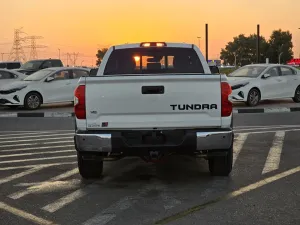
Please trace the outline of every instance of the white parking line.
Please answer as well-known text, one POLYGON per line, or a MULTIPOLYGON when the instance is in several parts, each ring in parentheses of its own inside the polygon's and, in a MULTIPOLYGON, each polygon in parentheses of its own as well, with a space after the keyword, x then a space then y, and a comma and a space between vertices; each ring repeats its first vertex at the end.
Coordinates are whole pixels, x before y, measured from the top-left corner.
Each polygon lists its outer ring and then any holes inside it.
MULTIPOLYGON (((14 163, 18 162, 22 162, 37 161, 47 160, 54 159, 72 158, 78 157, 76 155, 72 155, 70 156, 59 156, 53 157, 37 158, 26 159, 20 160, 16 160, 4 161, 0 161, 0 164, 14 163)), ((32 166, 34 166, 33 164, 32 166)))
MULTIPOLYGON (((74 133, 63 133, 59 134, 55 134, 35 135, 25 136, 17 137, 10 135, 10 138, 13 139, 21 140, 24 139, 36 140, 35 138, 44 137, 49 137, 62 136, 66 136, 73 137, 74 133)), ((7 137, 0 137, 0 140, 7 140, 7 137)), ((40 139, 36 139, 38 140, 40 139)))
POLYGON ((115 203, 114 203, 107 208, 103 210, 98 214, 83 223, 83 225, 104 225, 111 221, 113 219, 121 212, 128 209, 135 203, 141 199, 147 193, 152 190, 156 189, 154 185, 155 184, 148 184, 138 191, 138 194, 135 196, 125 196, 115 203))
MULTIPOLYGON (((54 132, 48 132, 42 131, 40 132, 35 132, 25 133, 27 132, 18 133, 2 134, 0 134, 0 137, 9 137, 13 136, 15 137, 27 135, 43 134, 49 134, 54 132)), ((1 131, 0 133, 2 133, 1 131)))
MULTIPOLYGON (((27 143, 20 144, 4 145, 0 145, 0 152, 1 150, 1 149, 10 147, 25 146, 43 145, 44 144, 51 144, 66 143, 73 143, 74 146, 74 140, 69 140, 71 141, 62 141, 46 142, 42 142, 38 143, 40 142, 25 144, 27 143)), ((53 148, 55 147, 54 145, 53 148)))
POLYGON ((14 157, 23 156, 40 155, 41 154, 51 154, 64 153, 71 152, 75 153, 75 150, 57 150, 59 151, 54 151, 38 152, 30 153, 14 154, 4 155, 0 155, 0 158, 14 157))
MULTIPOLYGON (((104 184, 110 181, 114 177, 107 177, 100 181, 96 181, 91 184, 77 190, 73 192, 68 195, 61 198, 47 205, 42 208, 44 210, 52 213, 71 203, 76 200, 84 196, 88 193, 92 191, 91 190, 90 186, 93 184, 97 185, 100 184, 104 184)), ((120 172, 119 176, 131 170, 135 167, 140 163, 139 161, 135 161, 131 164, 126 164, 126 166, 124 166, 120 172)), ((98 186, 96 186, 96 190, 98 191, 99 190, 98 186)))
POLYGON ((1 209, 7 212, 11 213, 16 216, 21 217, 34 223, 40 225, 57 225, 54 222, 35 216, 34 215, 8 205, 6 203, 0 202, 0 209, 1 209))
POLYGON ((233 160, 233 166, 234 166, 237 159, 241 151, 248 136, 248 133, 241 133, 243 134, 239 134, 237 138, 234 140, 233 151, 234 149, 233 160))
POLYGON ((70 194, 65 196, 61 198, 57 201, 48 205, 47 205, 44 207, 42 209, 51 213, 55 212, 56 211, 66 205, 86 195, 88 193, 83 190, 84 189, 79 189, 74 192, 70 193, 70 194))
POLYGON ((0 167, 0 171, 14 170, 19 169, 24 169, 31 168, 39 166, 53 166, 68 165, 75 164, 78 162, 63 162, 61 163, 57 163, 43 164, 27 165, 21 166, 5 167, 0 167))
POLYGON ((1 184, 12 181, 12 180, 17 179, 22 177, 36 172, 44 168, 49 167, 45 165, 42 166, 35 166, 35 167, 28 170, 24 171, 20 173, 15 174, 5 178, 1 179, 0 180, 0 184, 1 184))
MULTIPOLYGON (((36 186, 40 186, 41 184, 40 182, 38 185, 34 186, 34 185, 29 188, 28 188, 24 190, 19 191, 8 196, 10 198, 14 199, 18 199, 25 196, 29 194, 31 194, 37 191, 39 189, 35 189, 36 186)), ((78 168, 76 168, 68 171, 50 179, 51 182, 58 181, 62 179, 64 179, 74 175, 78 173, 78 168)))
POLYGON ((5 141, 1 141, 1 143, 9 143, 24 142, 31 142, 40 141, 55 140, 60 139, 58 140, 65 139, 69 139, 74 141, 72 137, 60 137, 50 138, 46 138, 34 139, 32 136, 30 139, 24 140, 15 140, 5 141))
POLYGON ((268 156, 263 169, 262 174, 264 174, 275 170, 279 168, 280 161, 283 145, 284 138, 285 136, 285 132, 283 131, 277 131, 275 134, 273 143, 271 148, 270 148, 268 156))
POLYGON ((71 147, 73 147, 72 149, 74 149, 74 145, 74 144, 70 145, 66 145, 54 146, 50 146, 36 147, 26 148, 14 149, 4 150, 0 150, 1 154, 3 152, 8 152, 23 151, 39 150, 48 149, 58 149, 62 148, 69 149, 71 147))

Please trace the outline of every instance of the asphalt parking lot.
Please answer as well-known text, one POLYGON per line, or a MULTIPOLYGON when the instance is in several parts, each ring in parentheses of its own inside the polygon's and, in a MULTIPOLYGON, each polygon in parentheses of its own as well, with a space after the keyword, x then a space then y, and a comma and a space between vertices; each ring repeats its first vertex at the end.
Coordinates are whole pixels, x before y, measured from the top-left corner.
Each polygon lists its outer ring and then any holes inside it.
POLYGON ((300 186, 299 179, 300 165, 299 160, 300 154, 299 147, 300 119, 298 111, 293 113, 256 114, 245 114, 235 115, 234 170, 229 178, 213 177, 209 175, 206 161, 184 157, 171 157, 166 162, 158 164, 145 163, 138 158, 127 158, 119 161, 105 162, 104 177, 100 180, 83 181, 79 176, 76 163, 76 154, 73 143, 73 118, 0 118, 2 129, 0 133, 0 190, 0 210, 1 224, 98 224, 147 224, 282 224, 299 224, 300 220, 300 186))

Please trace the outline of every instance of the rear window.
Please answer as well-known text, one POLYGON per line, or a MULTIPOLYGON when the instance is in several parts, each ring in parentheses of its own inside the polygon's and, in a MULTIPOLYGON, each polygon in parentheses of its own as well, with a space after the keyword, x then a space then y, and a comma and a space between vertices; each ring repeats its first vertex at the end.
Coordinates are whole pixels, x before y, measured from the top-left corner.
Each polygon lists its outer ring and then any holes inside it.
POLYGON ((203 67, 201 63, 197 54, 193 48, 176 48, 170 47, 162 48, 158 47, 154 48, 144 47, 146 48, 134 48, 114 50, 110 56, 110 57, 105 68, 104 75, 133 74, 165 74, 172 73, 170 74, 179 73, 204 73, 203 67))
POLYGON ((21 67, 21 64, 19 63, 7 63, 7 69, 17 69, 21 67))
POLYGON ((0 63, 0 68, 6 68, 7 64, 6 66, 6 63, 0 63))

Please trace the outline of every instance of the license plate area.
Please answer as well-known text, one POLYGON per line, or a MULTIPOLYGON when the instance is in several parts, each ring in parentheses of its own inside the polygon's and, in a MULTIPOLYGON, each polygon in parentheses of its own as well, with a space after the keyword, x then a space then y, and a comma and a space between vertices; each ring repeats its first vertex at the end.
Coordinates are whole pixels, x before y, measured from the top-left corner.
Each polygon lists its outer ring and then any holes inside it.
POLYGON ((172 130, 164 131, 154 130, 156 131, 134 131, 122 132, 122 137, 125 143, 129 146, 157 146, 168 145, 175 146, 180 145, 183 141, 185 136, 185 132, 183 131, 172 130))

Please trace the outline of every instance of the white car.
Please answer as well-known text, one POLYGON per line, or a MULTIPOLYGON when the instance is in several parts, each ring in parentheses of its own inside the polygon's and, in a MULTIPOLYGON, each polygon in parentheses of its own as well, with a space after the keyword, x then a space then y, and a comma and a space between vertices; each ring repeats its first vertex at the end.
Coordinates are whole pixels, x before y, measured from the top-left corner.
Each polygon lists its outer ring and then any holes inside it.
POLYGON ((27 77, 26 75, 16 71, 12 70, 4 69, 0 69, 0 89, 1 87, 5 88, 6 85, 13 82, 20 80, 21 80, 27 77))
POLYGON ((287 98, 292 98, 294 102, 300 103, 300 71, 295 68, 291 66, 278 64, 250 64, 252 65, 247 65, 240 68, 228 75, 228 80, 232 88, 232 93, 230 97, 231 101, 241 102, 245 102, 249 106, 255 106, 259 104, 260 100, 274 99, 287 98))
POLYGON ((28 76, 23 80, 14 82, 4 87, 0 88, 0 105, 6 105, 12 107, 19 106, 23 106, 27 109, 37 109, 43 104, 52 103, 73 102, 73 93, 76 87, 80 77, 85 76, 89 76, 89 70, 84 68, 60 67, 53 67, 38 71, 28 76))

